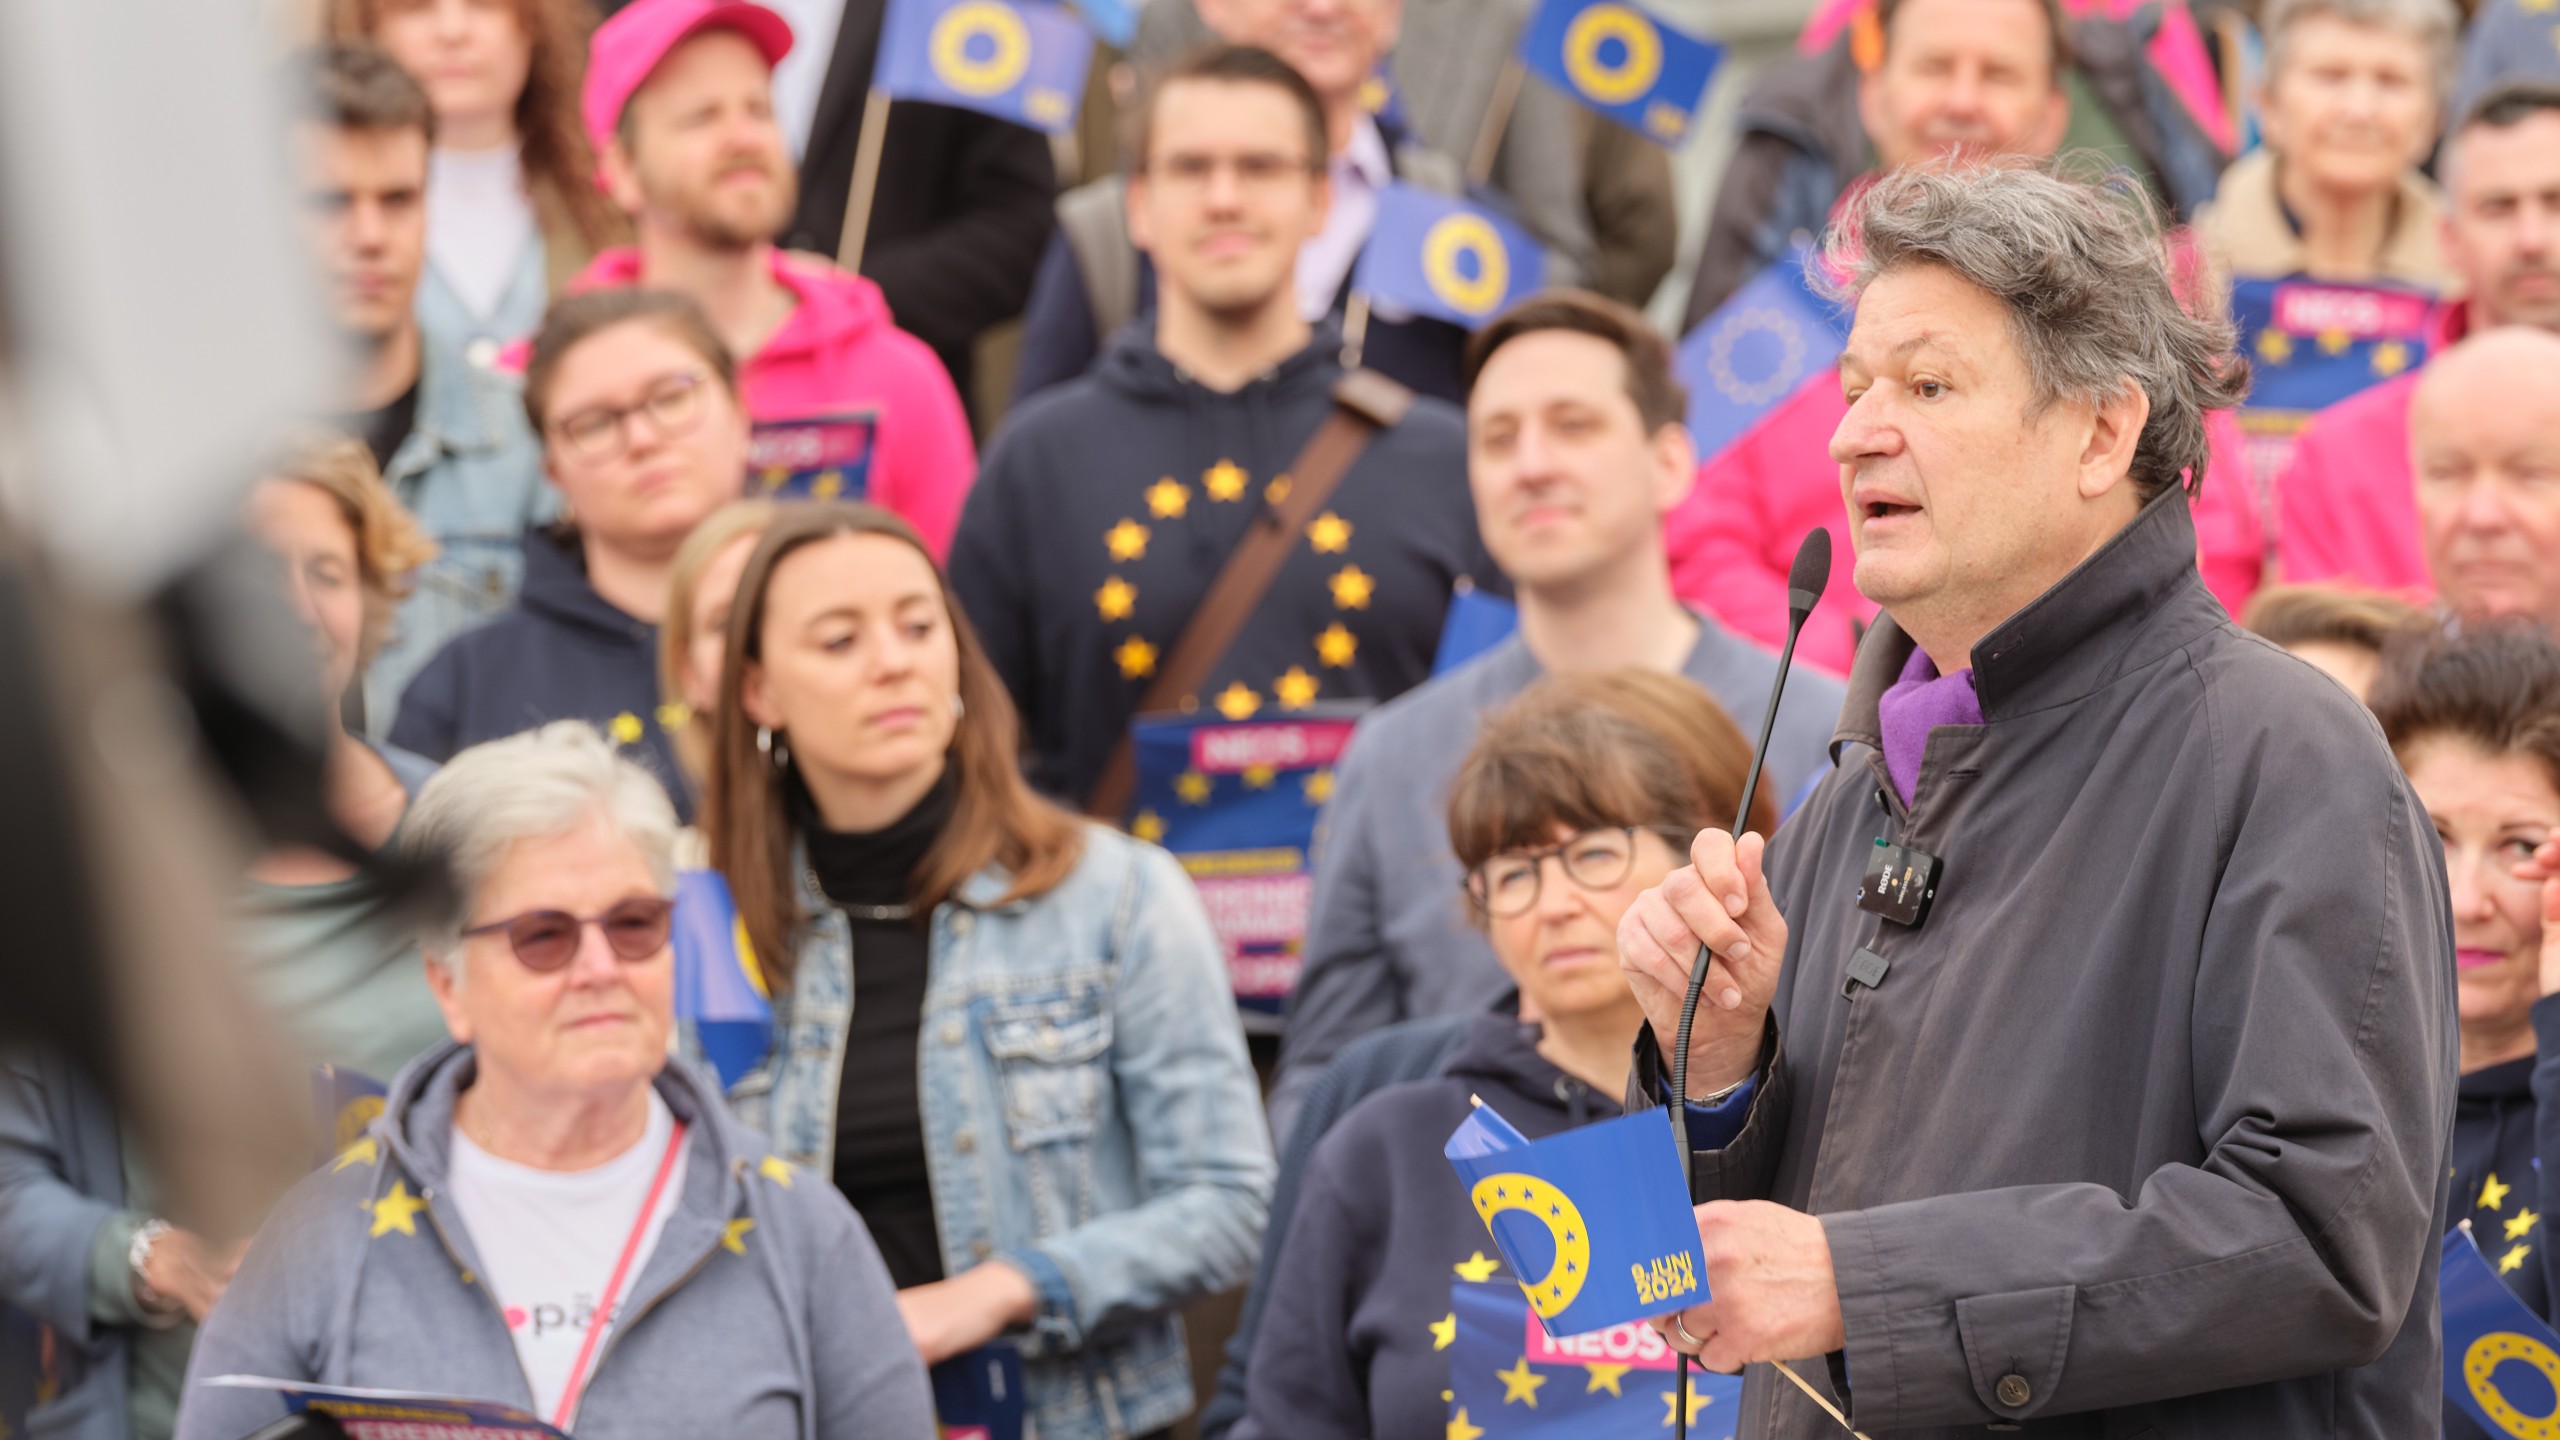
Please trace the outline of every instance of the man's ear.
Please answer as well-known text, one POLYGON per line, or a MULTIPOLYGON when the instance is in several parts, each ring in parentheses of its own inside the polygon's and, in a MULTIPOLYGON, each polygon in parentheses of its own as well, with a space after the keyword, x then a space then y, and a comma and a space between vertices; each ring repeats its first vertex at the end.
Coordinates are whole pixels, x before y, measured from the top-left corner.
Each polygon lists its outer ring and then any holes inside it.
POLYGON ((1131 172, 1124 184, 1124 217, 1132 244, 1140 252, 1152 255, 1152 237, 1144 216, 1150 193, 1147 171, 1141 169, 1131 172))
POLYGON ((449 957, 450 965, 435 955, 421 951, 428 988, 444 1019, 451 1037, 459 1044, 470 1044, 474 1037, 474 1028, 461 1002, 462 981, 457 976, 466 959, 458 950, 449 957))
POLYGON ((2071 117, 2071 104, 2068 90, 2057 75, 2044 117, 2029 147, 2031 154, 2048 157, 2058 151, 2068 130, 2071 117))
POLYGON ((2085 437, 2079 460, 2078 490, 2084 499, 2095 500, 2130 482, 2129 472, 2151 411, 2150 399, 2140 386, 2127 379, 2115 393, 2088 410, 2085 437))
POLYGON ((1652 437, 1650 448, 1653 461, 1652 485, 1654 506, 1658 515, 1666 515, 1686 499, 1695 485, 1699 466, 1693 438, 1685 425, 1676 421, 1659 428, 1652 437))
POLYGON ((637 216, 644 207, 644 196, 638 180, 636 162, 618 132, 606 145, 598 157, 598 179, 600 187, 608 197, 626 216, 637 216))

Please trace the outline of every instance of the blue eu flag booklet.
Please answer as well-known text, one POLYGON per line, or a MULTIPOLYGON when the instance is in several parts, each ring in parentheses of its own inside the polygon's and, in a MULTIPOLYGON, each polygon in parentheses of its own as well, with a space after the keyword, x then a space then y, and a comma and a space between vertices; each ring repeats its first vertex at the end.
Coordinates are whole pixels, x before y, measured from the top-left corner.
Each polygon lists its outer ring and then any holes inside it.
MULTIPOLYGON (((1095 38, 1078 12, 1051 0, 891 0, 884 24, 873 86, 893 97, 963 107, 1054 135, 1074 127, 1095 38)), ((1107 24, 1117 20, 1107 8, 1082 12, 1107 24)))
POLYGON ((1687 138, 1721 57, 1721 47, 1666 24, 1630 0, 1545 0, 1521 36, 1519 55, 1528 70, 1585 105, 1657 143, 1672 147, 1687 138))

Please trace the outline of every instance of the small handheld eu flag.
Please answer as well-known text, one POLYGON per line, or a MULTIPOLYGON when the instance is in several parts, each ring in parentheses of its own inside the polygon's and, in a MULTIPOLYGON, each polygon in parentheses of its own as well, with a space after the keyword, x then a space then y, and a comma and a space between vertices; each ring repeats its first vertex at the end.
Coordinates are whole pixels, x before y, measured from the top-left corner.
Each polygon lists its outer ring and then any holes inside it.
POLYGON ((726 1088, 761 1063, 772 1042, 773 1017, 769 996, 744 927, 722 874, 716 870, 692 869, 679 872, 673 939, 674 1016, 693 1028, 700 1048, 726 1088))
POLYGON ((892 0, 884 23, 874 86, 889 96, 967 108, 1055 135, 1074 125, 1089 65, 1093 36, 1074 12, 1050 0, 892 0))
POLYGON ((1739 1420, 1740 1377, 1709 1373, 1686 1379, 1679 1374, 1675 1354, 1653 1328, 1637 1321, 1570 1337, 1552 1337, 1536 1320, 1519 1288, 1503 1280, 1473 1281, 1452 1281, 1449 1317, 1455 1328, 1450 1355, 1448 1434, 1486 1440, 1649 1440, 1672 1426, 1681 1391, 1686 1390, 1684 1418, 1697 1440, 1733 1440, 1739 1420))
POLYGON ((1379 194, 1377 214, 1354 277, 1354 287, 1373 299, 1471 329, 1544 284, 1545 251, 1526 231, 1505 218, 1465 200, 1396 183, 1379 194))
POLYGON ((1533 1144, 1489 1108, 1478 1106, 1454 1131, 1443 1150, 1548 1334, 1565 1337, 1693 1307, 1709 1299, 1695 1222, 1671 1136, 1657 1115, 1643 1113, 1573 1129, 1533 1144))
POLYGON ((1846 341, 1846 319, 1837 307, 1815 295, 1808 280, 1811 246, 1798 246, 1736 291, 1679 344, 1674 370, 1690 395, 1688 423, 1700 462, 1708 462, 1748 434, 1762 418, 1819 376, 1826 380, 1846 341))
POLYGON ((324 1163, 357 1142, 385 1108, 386 1087, 383 1081, 351 1068, 325 1064, 314 1067, 312 1074, 316 1124, 315 1163, 324 1163))
POLYGON ((2467 1230, 2457 1228, 2442 1237, 2439 1279, 2444 1387, 2449 1398, 2493 1434, 2527 1440, 2549 1434, 2560 1407, 2560 1338, 2501 1282, 2467 1230))
POLYGON ((1528 69, 1592 109, 1665 146, 1675 146, 1687 137, 1721 57, 1721 47, 1668 26, 1629 0, 1545 0, 1521 36, 1519 56, 1528 69))

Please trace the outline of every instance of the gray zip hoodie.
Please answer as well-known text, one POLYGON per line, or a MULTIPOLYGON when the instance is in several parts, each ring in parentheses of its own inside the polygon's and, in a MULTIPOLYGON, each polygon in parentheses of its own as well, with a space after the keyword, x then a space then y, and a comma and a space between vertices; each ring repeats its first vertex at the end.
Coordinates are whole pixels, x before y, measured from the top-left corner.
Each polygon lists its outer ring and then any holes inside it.
MULTIPOLYGON (((597 1360, 577 1417, 577 1434, 602 1437, 722 1437, 726 1440, 925 1440, 936 1433, 925 1369, 901 1322, 887 1274, 864 1224, 824 1178, 790 1168, 719 1103, 716 1090, 682 1062, 671 1062, 653 1083, 688 1131, 683 1193, 597 1360)), ((455 1099, 476 1071, 471 1050, 447 1044, 409 1064, 394 1082, 383 1116, 359 1144, 294 1188, 271 1214, 222 1301, 205 1323, 189 1367, 177 1440, 239 1440, 284 1413, 274 1394, 206 1386, 209 1377, 238 1373, 347 1386, 394 1388, 533 1406, 499 1303, 481 1279, 474 1246, 445 1189, 455 1099)))

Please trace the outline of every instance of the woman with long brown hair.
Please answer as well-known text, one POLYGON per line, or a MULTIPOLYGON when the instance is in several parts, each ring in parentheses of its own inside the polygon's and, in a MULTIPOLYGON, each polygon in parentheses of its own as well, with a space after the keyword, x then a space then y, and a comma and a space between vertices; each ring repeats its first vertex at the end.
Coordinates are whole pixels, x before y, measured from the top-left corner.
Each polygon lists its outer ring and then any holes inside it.
POLYGON ((1187 876, 1165 851, 1075 818, 1032 792, 1018 770, 1018 723, 1010 699, 916 532, 886 510, 840 502, 786 507, 749 556, 730 611, 701 824, 775 998, 775 1052, 732 1089, 732 1103, 792 1161, 835 1181, 866 1219, 886 1258, 911 1335, 931 1363, 1009 1335, 1024 1350, 1027 1397, 1043 1440, 1117 1440, 1166 1430, 1193 1408, 1176 1307, 1240 1281, 1254 1262, 1274 1166, 1215 933, 1187 876))
POLYGON ((492 349, 531 333, 549 300, 600 250, 628 238, 626 221, 594 184, 595 161, 577 111, 588 37, 597 22, 588 0, 332 0, 332 26, 339 39, 367 39, 381 46, 425 88, 435 115, 427 202, 429 263, 416 303, 428 339, 466 352, 484 341, 492 349))

